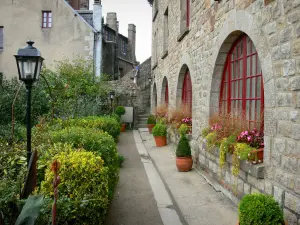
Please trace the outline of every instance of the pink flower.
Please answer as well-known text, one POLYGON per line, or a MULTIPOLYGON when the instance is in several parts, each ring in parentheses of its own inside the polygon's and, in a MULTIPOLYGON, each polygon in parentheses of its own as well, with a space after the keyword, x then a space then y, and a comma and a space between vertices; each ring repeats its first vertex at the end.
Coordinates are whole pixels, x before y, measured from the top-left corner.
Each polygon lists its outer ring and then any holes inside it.
POLYGON ((249 141, 251 141, 251 136, 248 136, 247 139, 249 141))

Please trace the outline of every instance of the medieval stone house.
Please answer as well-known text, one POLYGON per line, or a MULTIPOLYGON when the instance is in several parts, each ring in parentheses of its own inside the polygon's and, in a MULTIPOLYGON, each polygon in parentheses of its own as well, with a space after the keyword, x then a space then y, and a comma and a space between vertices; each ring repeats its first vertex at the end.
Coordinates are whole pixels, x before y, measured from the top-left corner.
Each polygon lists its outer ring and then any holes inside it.
POLYGON ((203 169, 221 184, 224 193, 237 203, 244 194, 256 192, 261 192, 273 195, 283 208, 286 217, 290 224, 300 224, 300 89, 300 0, 294 0, 177 0, 155 0, 153 4, 152 51, 152 76, 155 80, 152 84, 151 103, 152 109, 158 105, 167 103, 169 107, 178 107, 182 104, 188 105, 192 114, 193 123, 192 130, 192 144, 194 160, 197 168, 203 169), (241 163, 240 173, 236 181, 231 172, 232 166, 229 159, 224 171, 220 174, 219 165, 219 156, 207 152, 201 142, 201 130, 208 126, 209 116, 216 112, 243 115, 250 127, 262 127, 264 132, 264 162, 260 164, 251 166, 241 163), (237 185, 237 194, 233 194, 233 185, 237 185), (264 121, 255 115, 263 115, 264 121))
POLYGON ((17 69, 15 60, 13 56, 20 47, 26 46, 26 41, 30 39, 35 40, 35 45, 41 52, 45 59, 44 64, 48 67, 53 67, 56 61, 61 60, 66 57, 70 59, 76 55, 93 59, 94 63, 95 74, 98 76, 102 73, 113 75, 118 80, 118 75, 122 75, 133 69, 136 62, 135 53, 135 25, 129 23, 128 30, 129 38, 122 35, 118 35, 116 13, 109 13, 107 17, 108 23, 104 26, 102 16, 102 8, 100 0, 94 0, 93 10, 89 10, 89 0, 25 0, 19 0, 15 1, 7 0, 1 0, 0 5, 0 73, 9 78, 17 76, 17 69))

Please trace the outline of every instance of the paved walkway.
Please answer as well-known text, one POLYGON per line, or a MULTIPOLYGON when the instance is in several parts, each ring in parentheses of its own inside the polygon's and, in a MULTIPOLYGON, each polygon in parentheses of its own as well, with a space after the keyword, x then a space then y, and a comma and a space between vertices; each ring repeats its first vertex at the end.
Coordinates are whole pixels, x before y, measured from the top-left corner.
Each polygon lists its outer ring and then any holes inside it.
POLYGON ((113 199, 109 207, 108 213, 106 218, 105 225, 210 225, 229 225, 236 224, 237 220, 237 208, 221 192, 217 192, 198 174, 194 171, 183 173, 178 172, 175 163, 175 156, 169 146, 159 148, 155 147, 154 139, 145 128, 138 131, 128 131, 121 134, 118 146, 118 150, 125 158, 124 164, 120 171, 120 179, 113 199))
POLYGON ((236 224, 238 219, 237 208, 229 199, 220 192, 215 191, 207 182, 203 177, 194 171, 191 171, 186 173, 178 172, 175 163, 175 155, 169 146, 158 148, 156 146, 152 135, 146 130, 148 129, 139 129, 139 130, 145 146, 150 156, 170 191, 186 222, 190 225, 229 225, 236 224))

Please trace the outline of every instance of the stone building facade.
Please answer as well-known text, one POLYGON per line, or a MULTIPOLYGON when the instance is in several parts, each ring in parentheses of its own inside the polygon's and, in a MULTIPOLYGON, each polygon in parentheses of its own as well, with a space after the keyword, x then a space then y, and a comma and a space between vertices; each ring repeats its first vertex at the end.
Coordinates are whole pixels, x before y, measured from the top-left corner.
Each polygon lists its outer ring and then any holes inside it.
MULTIPOLYGON (((152 51, 152 76, 154 80, 151 91, 151 105, 152 109, 158 104, 165 104, 165 79, 168 83, 169 107, 179 107, 182 101, 183 85, 185 74, 189 73, 192 86, 192 115, 193 121, 191 142, 193 150, 193 156, 196 168, 204 170, 210 176, 218 180, 224 193, 237 203, 244 194, 256 192, 261 192, 273 195, 279 202, 283 208, 285 216, 290 224, 300 224, 300 95, 300 0, 221 0, 217 1, 207 0, 155 0, 153 4, 152 51), (225 82, 222 78, 227 69, 228 57, 236 42, 240 37, 247 37, 253 43, 258 55, 257 59, 262 71, 262 95, 264 119, 264 163, 250 166, 242 163, 237 181, 231 174, 231 158, 227 156, 227 163, 225 169, 220 173, 218 154, 211 154, 206 151, 202 141, 201 130, 208 126, 209 117, 214 113, 220 111, 221 86, 225 82), (234 185, 237 185, 237 193, 233 194, 234 185)), ((176 141, 171 134, 171 140, 176 141)))

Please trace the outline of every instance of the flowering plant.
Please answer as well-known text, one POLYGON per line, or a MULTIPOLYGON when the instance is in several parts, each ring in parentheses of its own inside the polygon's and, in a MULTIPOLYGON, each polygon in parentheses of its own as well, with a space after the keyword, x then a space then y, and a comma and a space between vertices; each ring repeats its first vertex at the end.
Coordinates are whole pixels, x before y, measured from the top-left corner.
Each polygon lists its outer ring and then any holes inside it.
POLYGON ((247 130, 241 132, 237 139, 238 142, 241 142, 249 144, 251 147, 256 148, 260 148, 264 147, 264 136, 263 132, 261 132, 255 128, 254 127, 251 131, 247 130))
POLYGON ((221 129, 222 129, 222 125, 217 123, 215 125, 214 123, 211 127, 211 131, 217 131, 221 129))
POLYGON ((192 126, 192 118, 188 117, 186 117, 181 120, 183 124, 185 124, 189 126, 192 126))

